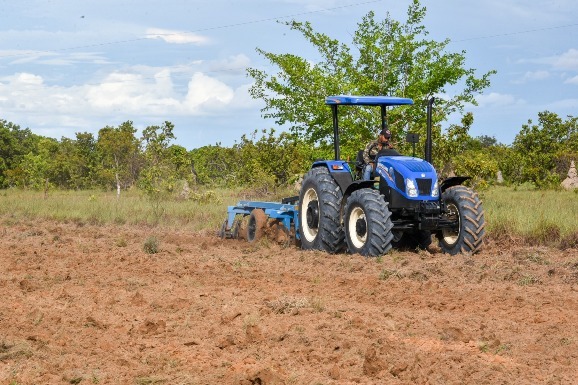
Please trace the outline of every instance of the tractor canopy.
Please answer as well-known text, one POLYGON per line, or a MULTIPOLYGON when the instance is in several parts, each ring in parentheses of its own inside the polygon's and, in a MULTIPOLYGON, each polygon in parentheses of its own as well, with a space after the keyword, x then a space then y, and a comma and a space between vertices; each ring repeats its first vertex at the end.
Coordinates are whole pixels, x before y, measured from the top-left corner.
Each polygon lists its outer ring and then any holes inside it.
POLYGON ((412 105, 414 100, 407 98, 396 97, 390 96, 351 96, 341 95, 339 96, 330 96, 325 98, 325 104, 330 105, 355 105, 378 106, 412 105))
POLYGON ((338 112, 338 106, 378 106, 381 110, 381 128, 384 129, 387 127, 386 118, 386 108, 390 106, 409 105, 413 105, 413 100, 408 98, 395 97, 391 96, 362 96, 341 95, 337 96, 328 96, 325 100, 325 104, 330 106, 332 110, 334 138, 334 160, 340 160, 340 144, 339 135, 338 112))

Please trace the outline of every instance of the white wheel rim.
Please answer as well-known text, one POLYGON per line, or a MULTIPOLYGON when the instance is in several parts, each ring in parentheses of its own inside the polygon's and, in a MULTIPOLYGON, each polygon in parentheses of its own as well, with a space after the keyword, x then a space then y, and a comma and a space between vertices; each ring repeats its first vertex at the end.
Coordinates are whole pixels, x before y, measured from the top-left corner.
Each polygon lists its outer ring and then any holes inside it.
POLYGON ((360 249, 365 245, 367 238, 367 230, 363 236, 358 236, 356 229, 356 225, 358 220, 364 220, 367 228, 367 223, 364 210, 359 207, 355 207, 351 212, 348 223, 349 237, 351 241, 355 248, 360 249))
POLYGON ((459 235, 459 230, 461 225, 460 220, 459 212, 455 204, 451 203, 446 206, 449 212, 449 218, 456 219, 458 220, 458 230, 456 231, 449 229, 445 229, 441 232, 445 243, 448 245, 454 245, 458 241, 459 235))
POLYGON ((301 215, 302 227, 303 231, 303 235, 308 242, 312 242, 316 239, 318 232, 318 228, 310 228, 307 222, 307 216, 306 212, 308 207, 311 202, 316 201, 318 202, 318 197, 316 192, 314 188, 309 188, 305 193, 303 198, 302 209, 304 211, 301 215))

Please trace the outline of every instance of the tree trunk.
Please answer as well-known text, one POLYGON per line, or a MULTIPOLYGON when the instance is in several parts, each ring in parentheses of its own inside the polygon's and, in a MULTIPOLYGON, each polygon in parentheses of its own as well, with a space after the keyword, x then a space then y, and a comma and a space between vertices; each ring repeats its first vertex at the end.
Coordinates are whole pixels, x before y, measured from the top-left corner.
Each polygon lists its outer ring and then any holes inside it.
POLYGON ((119 170, 119 163, 115 153, 114 158, 116 167, 115 172, 115 177, 117 189, 117 199, 120 199, 121 187, 119 175, 118 168, 119 170))

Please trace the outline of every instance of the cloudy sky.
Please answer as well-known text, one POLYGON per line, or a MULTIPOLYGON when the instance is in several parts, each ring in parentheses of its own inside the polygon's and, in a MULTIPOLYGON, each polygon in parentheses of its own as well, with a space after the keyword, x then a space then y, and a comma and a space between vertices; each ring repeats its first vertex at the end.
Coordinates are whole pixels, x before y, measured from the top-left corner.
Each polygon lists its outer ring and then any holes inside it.
MULTIPOLYGON (((245 75, 247 66, 276 72, 254 49, 258 47, 267 51, 296 53, 314 60, 315 54, 299 34, 278 22, 290 20, 310 21, 316 30, 348 43, 362 16, 373 10, 381 20, 388 11, 397 20, 404 20, 410 0, 186 0, 100 0, 96 1, 60 0, 0 0, 0 117, 45 136, 74 138, 76 132, 96 132, 105 125, 116 126, 130 119, 139 129, 169 121, 175 124, 176 143, 190 149, 219 142, 228 146, 254 130, 275 127, 274 122, 261 118, 262 103, 247 94, 252 80, 245 75)), ((501 143, 510 144, 528 118, 536 120, 538 111, 550 110, 564 117, 578 114, 578 3, 574 0, 480 0, 473 2, 461 0, 421 0, 428 10, 425 22, 431 38, 438 40, 449 38, 451 51, 466 51, 467 67, 476 68, 478 76, 494 68, 498 73, 492 79, 492 86, 478 98, 479 106, 470 108, 476 117, 471 134, 495 136, 501 143)))

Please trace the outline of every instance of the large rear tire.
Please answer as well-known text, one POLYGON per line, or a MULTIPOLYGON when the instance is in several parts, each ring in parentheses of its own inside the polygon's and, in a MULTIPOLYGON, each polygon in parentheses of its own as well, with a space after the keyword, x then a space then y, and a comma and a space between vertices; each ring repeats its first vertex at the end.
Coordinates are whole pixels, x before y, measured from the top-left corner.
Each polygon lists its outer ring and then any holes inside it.
POLYGON ((448 212, 448 219, 458 220, 458 226, 456 230, 448 229, 444 229, 437 234, 439 241, 439 245, 443 252, 453 255, 460 253, 476 253, 482 248, 485 235, 485 222, 483 206, 478 194, 471 189, 461 185, 451 187, 444 191, 441 198, 448 212))
POLYGON ((344 245, 344 234, 340 218, 340 208, 343 195, 341 189, 325 167, 316 167, 306 173, 303 180, 299 200, 299 211, 300 215, 299 228, 301 245, 302 249, 314 249, 326 251, 330 253, 336 253, 342 250, 344 245))
POLYGON ((365 188, 353 192, 347 200, 345 211, 345 231, 348 250, 352 254, 357 253, 362 255, 375 257, 383 255, 390 250, 393 237, 391 215, 387 204, 377 190, 365 188))

